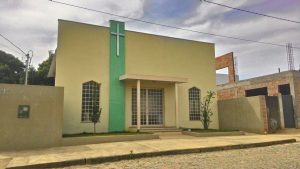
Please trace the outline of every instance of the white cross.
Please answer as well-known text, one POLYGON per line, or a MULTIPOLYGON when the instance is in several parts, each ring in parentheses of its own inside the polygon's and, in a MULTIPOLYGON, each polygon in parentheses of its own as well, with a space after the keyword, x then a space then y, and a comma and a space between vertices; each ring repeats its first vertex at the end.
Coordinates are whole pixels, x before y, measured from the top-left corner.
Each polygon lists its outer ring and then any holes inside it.
POLYGON ((121 33, 120 34, 119 25, 117 22, 117 32, 111 32, 112 35, 116 35, 117 39, 117 56, 119 56, 119 52, 120 44, 119 46, 120 41, 119 43, 120 37, 121 36, 123 36, 124 38, 125 35, 121 33))

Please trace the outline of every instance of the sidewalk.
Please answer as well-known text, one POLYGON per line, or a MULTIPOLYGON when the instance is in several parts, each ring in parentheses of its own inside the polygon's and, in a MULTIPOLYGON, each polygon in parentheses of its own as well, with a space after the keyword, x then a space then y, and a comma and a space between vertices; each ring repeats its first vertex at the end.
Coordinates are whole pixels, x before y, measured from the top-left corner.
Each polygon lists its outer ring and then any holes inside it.
POLYGON ((164 155, 203 152, 224 150, 231 149, 246 148, 288 143, 295 142, 295 137, 284 135, 250 135, 242 136, 220 137, 211 137, 203 138, 179 135, 180 134, 167 137, 161 137, 164 139, 154 140, 108 143, 84 145, 80 146, 58 147, 53 148, 27 151, 9 152, 0 152, 0 168, 34 168, 57 167, 76 165, 80 165, 103 162, 120 160, 121 159, 138 158, 143 157, 164 155))

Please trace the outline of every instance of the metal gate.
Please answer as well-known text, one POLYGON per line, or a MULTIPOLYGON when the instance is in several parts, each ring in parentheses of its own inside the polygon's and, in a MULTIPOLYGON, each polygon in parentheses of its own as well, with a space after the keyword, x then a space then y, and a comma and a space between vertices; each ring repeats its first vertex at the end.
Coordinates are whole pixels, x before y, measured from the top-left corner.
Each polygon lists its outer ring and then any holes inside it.
POLYGON ((269 131, 275 132, 278 128, 279 130, 280 122, 280 117, 279 104, 278 97, 276 96, 267 96, 266 99, 267 113, 268 119, 268 123, 269 131))
POLYGON ((297 127, 295 125, 294 110, 293 105, 293 100, 291 95, 282 95, 283 112, 284 114, 284 122, 285 128, 293 128, 297 127))

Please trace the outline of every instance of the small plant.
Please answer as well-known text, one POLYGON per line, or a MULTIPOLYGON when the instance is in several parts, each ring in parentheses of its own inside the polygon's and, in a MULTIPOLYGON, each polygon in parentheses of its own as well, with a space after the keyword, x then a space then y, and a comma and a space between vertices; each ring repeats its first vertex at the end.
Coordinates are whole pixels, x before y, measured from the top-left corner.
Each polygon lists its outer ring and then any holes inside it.
POLYGON ((99 121, 100 123, 100 117, 102 109, 101 107, 99 110, 99 105, 95 104, 97 103, 97 97, 94 97, 93 100, 93 111, 91 115, 90 114, 90 119, 94 124, 94 133, 96 133, 96 125, 99 121))
POLYGON ((216 93, 212 91, 208 91, 206 96, 204 98, 203 96, 203 101, 201 103, 201 117, 200 119, 202 123, 205 130, 207 130, 208 129, 210 124, 212 121, 211 122, 211 117, 213 114, 212 110, 211 110, 210 106, 213 101, 213 100, 215 97, 216 93))

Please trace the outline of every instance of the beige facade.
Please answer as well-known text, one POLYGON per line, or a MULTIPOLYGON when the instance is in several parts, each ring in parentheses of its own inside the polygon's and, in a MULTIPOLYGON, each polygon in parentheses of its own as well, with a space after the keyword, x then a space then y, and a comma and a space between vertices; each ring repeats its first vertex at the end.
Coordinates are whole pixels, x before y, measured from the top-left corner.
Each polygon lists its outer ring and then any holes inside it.
MULTIPOLYGON (((140 79, 141 84, 141 88, 159 88, 164 90, 163 105, 164 127, 202 128, 201 121, 189 121, 189 105, 188 90, 193 87, 198 87, 201 91, 201 98, 205 95, 208 90, 216 91, 214 44, 186 40, 141 33, 138 32, 126 31, 125 38, 125 75, 137 75, 144 77, 158 77, 158 80, 148 79, 140 79), (186 79, 186 82, 177 83, 177 93, 178 99, 176 104, 175 82, 169 79, 186 79)), ((64 107, 64 133, 70 133, 91 132, 94 124, 81 122, 82 84, 91 80, 101 83, 100 100, 100 104, 103 109, 100 124, 97 124, 97 130, 101 132, 108 132, 109 103, 109 28, 61 20, 59 21, 58 42, 58 47, 56 51, 56 86, 63 86, 65 90, 64 107)), ((132 101, 131 89, 137 87, 137 79, 123 79, 119 78, 125 82, 125 122, 126 128, 135 127, 131 125, 132 101)), ((218 116, 217 103, 216 99, 212 106, 214 114, 211 128, 218 128, 218 116)))
MULTIPOLYGON (((196 128, 203 127, 199 121, 190 121, 189 117, 188 88, 195 87, 201 89, 202 96, 206 95, 206 91, 211 90, 215 91, 215 70, 214 45, 209 43, 205 43, 185 40, 146 34, 134 32, 127 32, 126 37, 126 44, 128 45, 126 49, 126 74, 133 74, 154 75, 170 77, 178 77, 187 78, 188 82, 179 84, 178 87, 179 127, 190 128, 196 128), (137 49, 143 49, 141 50, 135 50, 137 49)), ((141 88, 162 87, 165 91, 165 126, 176 126, 175 121, 175 88, 174 83, 165 84, 160 82, 142 81, 141 84, 141 88)), ((217 111, 216 107, 217 103, 215 102, 213 106, 215 114, 213 119, 212 128, 218 128, 218 124, 217 111)), ((131 103, 129 103, 130 99, 125 99, 127 100, 126 108, 128 106, 126 114, 130 114, 131 103)), ((134 84, 128 84, 126 88, 128 90, 133 86, 137 86, 134 84)), ((129 98, 130 93, 126 93, 127 98, 129 98)))
POLYGON ((0 142, 0 150, 16 150, 38 148, 56 146, 60 145, 62 136, 63 110, 63 88, 57 87, 35 86, 30 86, 6 84, 0 84, 0 112, 1 116, 0 121, 0 133, 1 137, 0 142), (19 109, 19 105, 29 105, 29 118, 21 118, 18 115, 19 109))
POLYGON ((55 86, 60 86, 64 87, 64 122, 63 133, 72 133, 93 132, 93 123, 85 123, 81 122, 82 87, 83 83, 93 80, 101 84, 100 91, 101 89, 100 96, 101 107, 103 108, 100 122, 97 126, 97 131, 106 132, 108 129, 108 113, 109 81, 109 50, 108 46, 109 42, 109 33, 107 28, 90 25, 64 21, 60 20, 58 28, 58 38, 56 54, 56 69, 55 86))

